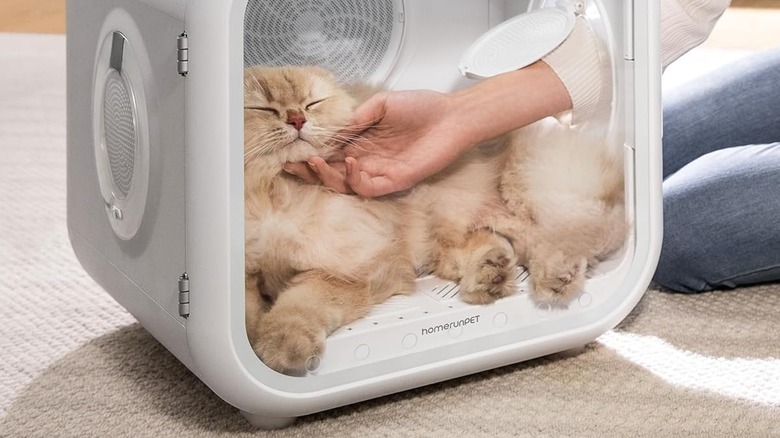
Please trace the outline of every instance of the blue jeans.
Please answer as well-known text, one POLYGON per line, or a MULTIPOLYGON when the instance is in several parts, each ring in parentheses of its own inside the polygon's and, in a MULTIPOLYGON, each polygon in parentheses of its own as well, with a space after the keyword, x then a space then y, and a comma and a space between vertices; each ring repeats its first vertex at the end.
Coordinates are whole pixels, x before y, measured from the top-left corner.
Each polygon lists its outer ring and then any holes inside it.
POLYGON ((695 81, 664 93, 663 185, 664 235, 661 257, 653 282, 675 291, 698 292, 780 280, 780 48, 751 55, 695 81))

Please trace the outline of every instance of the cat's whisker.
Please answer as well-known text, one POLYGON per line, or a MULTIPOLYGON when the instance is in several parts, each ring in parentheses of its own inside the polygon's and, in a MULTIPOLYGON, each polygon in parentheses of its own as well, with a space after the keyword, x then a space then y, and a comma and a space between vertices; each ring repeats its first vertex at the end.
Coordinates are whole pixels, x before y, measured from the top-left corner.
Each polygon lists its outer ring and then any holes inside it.
POLYGON ((330 142, 333 143, 340 145, 341 147, 350 146, 356 146, 358 143, 356 139, 347 137, 335 136, 330 137, 330 142))
POLYGON ((287 135, 284 131, 273 131, 262 135, 256 135, 247 140, 246 143, 249 144, 258 145, 245 150, 244 159, 245 164, 260 156, 261 156, 273 151, 276 147, 286 139, 287 135))
POLYGON ((259 144, 258 146, 250 148, 249 150, 245 151, 245 157, 249 156, 253 156, 267 151, 272 148, 270 144, 259 144))
POLYGON ((274 149, 273 144, 266 145, 262 145, 258 147, 253 148, 245 152, 244 157, 244 164, 248 163, 259 157, 267 154, 274 149))
POLYGON ((312 134, 316 135, 325 139, 319 146, 324 147, 334 147, 338 149, 342 149, 348 146, 355 146, 357 137, 339 133, 339 132, 327 127, 312 127, 311 130, 312 134))
POLYGON ((363 123, 359 123, 350 125, 348 129, 349 131, 362 132, 372 128, 382 128, 386 126, 380 122, 367 122, 363 123))

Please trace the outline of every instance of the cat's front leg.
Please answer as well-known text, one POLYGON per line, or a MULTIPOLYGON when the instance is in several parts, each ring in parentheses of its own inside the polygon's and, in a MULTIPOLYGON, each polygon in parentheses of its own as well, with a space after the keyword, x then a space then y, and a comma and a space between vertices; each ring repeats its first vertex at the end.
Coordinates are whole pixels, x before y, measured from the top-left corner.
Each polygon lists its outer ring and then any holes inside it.
POLYGON ((364 315, 369 309, 368 289, 365 283, 358 281, 347 281, 335 278, 322 271, 308 271, 297 275, 290 283, 290 286, 280 294, 271 308, 259 321, 252 336, 254 351, 267 366, 282 373, 299 374, 305 371, 306 365, 310 358, 321 356, 324 352, 326 337, 334 330, 364 315))
POLYGON ((254 344, 255 340, 254 337, 256 333, 259 321, 266 309, 260 286, 262 282, 262 276, 259 272, 255 274, 247 272, 245 275, 245 325, 250 343, 254 344))
POLYGON ((488 230, 479 230, 472 234, 468 247, 473 248, 464 268, 464 274, 460 282, 461 291, 460 296, 463 301, 472 304, 489 304, 501 298, 511 295, 515 292, 515 285, 512 279, 512 272, 516 265, 517 261, 513 247, 507 238, 488 230))
POLYGON ((513 247, 507 238, 488 229, 480 229, 468 234, 462 246, 445 245, 444 251, 440 251, 440 258, 436 272, 441 277, 460 282, 460 298, 464 301, 471 304, 488 304, 514 293, 515 289, 511 274, 517 262, 513 247))

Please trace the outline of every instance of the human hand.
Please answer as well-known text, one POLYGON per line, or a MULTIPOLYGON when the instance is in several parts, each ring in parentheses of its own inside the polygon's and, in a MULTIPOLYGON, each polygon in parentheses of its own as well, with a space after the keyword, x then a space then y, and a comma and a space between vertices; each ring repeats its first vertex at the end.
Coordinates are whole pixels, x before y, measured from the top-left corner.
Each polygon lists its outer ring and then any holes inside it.
POLYGON ((351 139, 345 149, 345 178, 349 187, 360 196, 373 197, 408 189, 417 183, 441 170, 454 161, 468 147, 468 142, 462 134, 467 131, 459 122, 458 110, 451 95, 428 90, 415 90, 380 93, 372 97, 357 109, 353 118, 353 124, 343 133, 351 139))
POLYGON ((420 181, 444 168, 458 157, 466 145, 456 131, 463 130, 453 120, 452 98, 448 95, 428 90, 385 92, 374 95, 356 110, 351 124, 339 133, 336 137, 344 139, 346 159, 342 162, 328 163, 320 157, 313 157, 306 163, 288 163, 284 169, 311 183, 321 183, 342 193, 355 193, 364 197, 374 197, 408 189, 420 181))
POLYGON ((322 184, 338 192, 345 194, 353 194, 355 193, 348 184, 346 180, 346 165, 344 161, 340 161, 326 162, 326 160, 317 156, 312 156, 306 163, 298 162, 289 162, 284 165, 284 170, 289 173, 298 177, 309 184, 322 184))
POLYGON ((400 91, 379 93, 368 100, 355 111, 352 124, 336 135, 346 144, 344 151, 346 158, 341 164, 326 163, 324 159, 313 157, 307 163, 288 163, 284 169, 312 183, 321 183, 342 193, 353 193, 366 197, 373 197, 404 190, 443 169, 469 148, 520 127, 571 108, 572 104, 567 91, 553 71, 545 63, 539 62, 522 69, 493 77, 461 91, 445 94, 429 90, 400 91))

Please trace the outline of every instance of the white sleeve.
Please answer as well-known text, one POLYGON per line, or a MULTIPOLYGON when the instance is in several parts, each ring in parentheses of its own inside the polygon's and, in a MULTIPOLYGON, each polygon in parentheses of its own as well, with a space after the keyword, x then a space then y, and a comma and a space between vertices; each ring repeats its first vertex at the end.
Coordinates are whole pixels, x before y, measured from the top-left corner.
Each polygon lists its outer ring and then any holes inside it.
POLYGON ((661 35, 661 53, 662 63, 664 68, 677 59, 692 48, 704 42, 711 32, 717 21, 730 4, 730 0, 662 0, 660 21, 661 35))
MULTIPOLYGON (((579 17, 572 33, 560 46, 542 59, 560 78, 570 95, 572 102, 572 125, 586 120, 602 105, 602 97, 606 95, 606 87, 610 86, 604 75, 602 67, 604 61, 595 36, 585 21, 579 17)), ((692 48, 702 43, 709 35, 718 19, 729 5, 731 0, 661 0, 660 10, 661 46, 661 57, 664 68, 692 48)))

